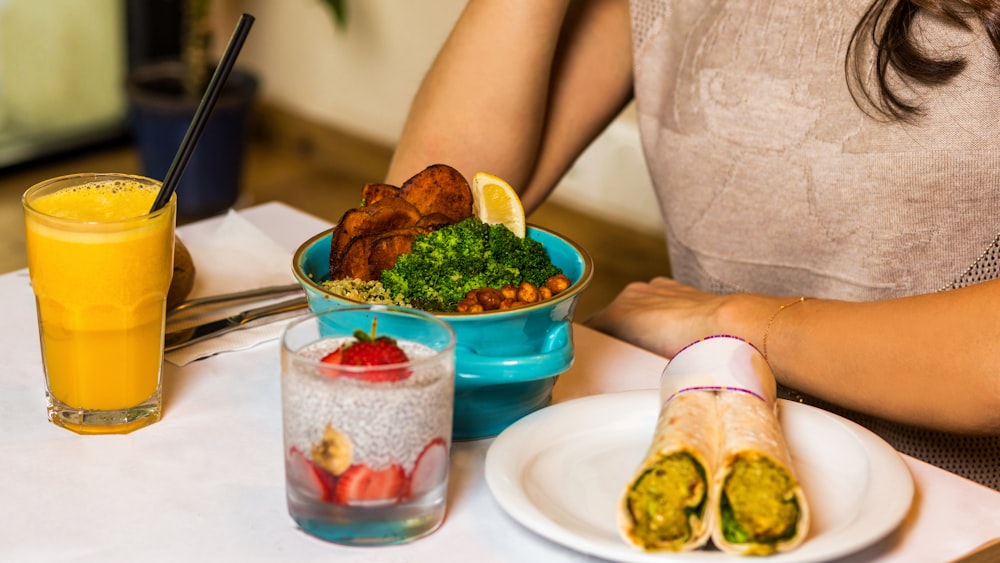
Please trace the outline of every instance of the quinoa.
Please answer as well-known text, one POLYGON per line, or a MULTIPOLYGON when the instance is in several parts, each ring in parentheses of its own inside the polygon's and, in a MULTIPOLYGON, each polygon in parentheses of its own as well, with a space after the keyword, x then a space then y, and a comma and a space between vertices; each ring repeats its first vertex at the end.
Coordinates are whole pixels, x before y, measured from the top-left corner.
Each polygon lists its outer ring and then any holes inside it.
POLYGON ((394 305, 406 307, 412 307, 402 295, 393 296, 385 289, 379 280, 366 281, 352 278, 345 278, 338 280, 328 280, 319 283, 323 288, 332 293, 350 300, 364 303, 375 304, 394 305))

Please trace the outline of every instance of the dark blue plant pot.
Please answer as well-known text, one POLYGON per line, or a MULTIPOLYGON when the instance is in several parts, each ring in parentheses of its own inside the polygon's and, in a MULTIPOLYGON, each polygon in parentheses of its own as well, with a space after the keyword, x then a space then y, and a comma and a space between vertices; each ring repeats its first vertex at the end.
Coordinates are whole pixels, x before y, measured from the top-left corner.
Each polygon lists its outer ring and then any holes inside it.
MULTIPOLYGON (((237 69, 232 71, 177 187, 177 215, 183 218, 206 217, 224 212, 236 202, 240 194, 249 118, 258 88, 258 80, 247 72, 237 69)), ((145 176, 162 180, 170 166, 193 118, 200 100, 183 96, 181 87, 182 65, 175 60, 140 66, 131 72, 127 84, 130 101, 129 120, 145 176)))

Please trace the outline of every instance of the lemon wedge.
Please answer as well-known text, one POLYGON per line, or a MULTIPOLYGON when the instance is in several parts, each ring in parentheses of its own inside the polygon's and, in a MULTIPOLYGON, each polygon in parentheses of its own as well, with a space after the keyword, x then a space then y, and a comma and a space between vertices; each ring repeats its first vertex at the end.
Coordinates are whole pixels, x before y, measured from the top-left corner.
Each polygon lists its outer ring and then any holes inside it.
POLYGON ((474 214, 482 221, 489 224, 501 224, 505 226, 521 239, 526 235, 526 224, 524 208, 518 195, 515 191, 507 182, 496 176, 483 172, 477 172, 474 176, 471 184, 474 214))

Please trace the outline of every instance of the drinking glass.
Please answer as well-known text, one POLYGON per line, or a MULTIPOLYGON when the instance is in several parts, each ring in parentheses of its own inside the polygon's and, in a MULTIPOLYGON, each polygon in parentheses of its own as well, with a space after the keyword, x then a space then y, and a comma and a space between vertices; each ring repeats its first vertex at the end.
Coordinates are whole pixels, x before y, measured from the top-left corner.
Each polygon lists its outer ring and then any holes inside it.
POLYGON ((330 541, 350 545, 383 545, 410 541, 435 531, 444 520, 452 427, 455 368, 455 334, 448 324, 420 310, 383 306, 366 306, 310 315, 287 326, 282 338, 282 400, 287 506, 292 517, 305 532, 330 541), (388 365, 345 365, 349 353, 342 347, 358 340, 358 330, 373 338, 391 337, 406 356, 388 365))
POLYGON ((162 417, 161 380, 166 299, 173 272, 175 199, 155 212, 149 212, 161 184, 154 179, 122 174, 75 174, 46 180, 29 188, 22 197, 26 229, 26 243, 30 277, 35 298, 46 385, 48 419, 55 424, 82 434, 125 433, 152 424, 162 417))

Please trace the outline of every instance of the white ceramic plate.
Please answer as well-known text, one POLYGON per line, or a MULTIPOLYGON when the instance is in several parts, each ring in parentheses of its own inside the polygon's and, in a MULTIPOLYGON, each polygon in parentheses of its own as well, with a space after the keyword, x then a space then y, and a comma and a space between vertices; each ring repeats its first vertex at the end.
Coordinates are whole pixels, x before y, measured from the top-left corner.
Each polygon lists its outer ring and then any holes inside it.
MULTIPOLYGON (((686 553, 643 553, 632 548, 619 538, 615 522, 617 500, 651 442, 659 407, 658 392, 646 390, 605 394, 559 403, 526 416, 503 431, 489 448, 485 464, 485 477, 490 490, 503 509, 518 522, 545 538, 580 552, 619 561, 637 562, 688 561, 740 559, 709 547, 686 553)), ((846 419, 807 405, 782 400, 778 408, 796 471, 811 507, 811 526, 806 540, 795 550, 765 558, 769 563, 781 561, 821 561, 847 555, 870 545, 896 528, 909 510, 914 490, 912 478, 902 458, 885 442, 866 429, 846 419)))

